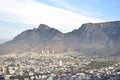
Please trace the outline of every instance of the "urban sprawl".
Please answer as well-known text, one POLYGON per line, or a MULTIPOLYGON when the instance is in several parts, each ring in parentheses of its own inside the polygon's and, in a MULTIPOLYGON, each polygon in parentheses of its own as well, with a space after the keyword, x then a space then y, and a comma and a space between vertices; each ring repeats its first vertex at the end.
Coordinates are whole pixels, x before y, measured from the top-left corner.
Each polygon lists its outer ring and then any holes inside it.
POLYGON ((66 53, 55 53, 53 50, 52 52, 46 51, 41 51, 40 53, 30 52, 21 52, 17 53, 5 54, 0 56, 0 80, 120 80, 120 57, 118 56, 102 56, 96 55, 92 56, 88 55, 84 55, 79 53, 72 52, 66 53))

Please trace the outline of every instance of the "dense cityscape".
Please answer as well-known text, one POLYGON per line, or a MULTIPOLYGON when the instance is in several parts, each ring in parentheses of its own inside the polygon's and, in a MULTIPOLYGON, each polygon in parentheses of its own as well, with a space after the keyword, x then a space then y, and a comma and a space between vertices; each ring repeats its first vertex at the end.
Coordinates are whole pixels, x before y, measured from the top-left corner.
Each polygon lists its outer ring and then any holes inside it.
POLYGON ((24 52, 14 53, 2 55, 0 57, 0 80, 119 80, 120 78, 120 59, 119 57, 105 56, 99 56, 95 55, 95 56, 84 55, 80 53, 71 52, 67 53, 55 53, 53 50, 52 52, 48 51, 41 51, 41 53, 29 52, 24 52))

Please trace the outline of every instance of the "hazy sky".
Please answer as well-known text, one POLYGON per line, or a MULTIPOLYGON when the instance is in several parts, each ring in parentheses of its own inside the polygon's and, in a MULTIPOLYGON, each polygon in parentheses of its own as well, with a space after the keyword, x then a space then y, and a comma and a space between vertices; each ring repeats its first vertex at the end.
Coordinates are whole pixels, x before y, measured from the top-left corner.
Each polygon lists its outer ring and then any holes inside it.
POLYGON ((80 24, 91 22, 95 23, 96 22, 115 21, 120 20, 120 9, 119 11, 120 5, 120 0, 0 0, 0 43, 11 39, 18 34, 27 29, 31 29, 35 27, 39 27, 37 26, 42 23, 55 28, 63 32, 67 32, 80 27, 82 25, 80 24))

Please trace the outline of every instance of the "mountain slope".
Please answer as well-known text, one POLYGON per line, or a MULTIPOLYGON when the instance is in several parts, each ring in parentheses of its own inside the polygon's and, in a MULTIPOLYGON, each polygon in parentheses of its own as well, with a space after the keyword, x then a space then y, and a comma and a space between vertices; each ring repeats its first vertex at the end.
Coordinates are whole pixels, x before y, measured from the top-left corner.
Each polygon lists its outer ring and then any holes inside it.
POLYGON ((79 43, 80 44, 78 49, 79 51, 84 50, 88 52, 88 53, 92 52, 90 53, 97 53, 95 52, 102 53, 115 53, 120 52, 120 41, 119 43, 120 39, 120 21, 116 21, 114 22, 97 23, 90 23, 84 24, 77 30, 70 33, 75 35, 73 36, 75 36, 79 39, 77 39, 79 43))
MULTIPOLYGON (((27 30, 23 32, 17 36, 12 40, 4 44, 2 44, 2 46, 0 48, 1 53, 17 52, 26 51, 36 51, 38 52, 42 50, 49 50, 50 48, 50 50, 54 49, 52 50, 63 47, 63 41, 60 40, 63 40, 63 33, 62 33, 59 31, 53 28, 48 27, 47 25, 41 24, 36 30, 36 28, 29 30, 27 30), (57 46, 56 45, 60 44, 61 45, 57 46)), ((60 49, 57 50, 60 51, 60 49)))
POLYGON ((78 29, 74 30, 71 32, 63 34, 63 33, 59 31, 44 24, 42 24, 37 28, 27 30, 23 32, 17 36, 12 40, 5 43, 0 46, 0 54, 15 52, 29 51, 40 52, 43 50, 45 51, 49 50, 50 51, 61 52, 74 51, 86 53, 93 54, 103 53, 108 54, 119 54, 120 52, 120 21, 116 21, 112 22, 96 23, 88 23, 84 24, 78 29))

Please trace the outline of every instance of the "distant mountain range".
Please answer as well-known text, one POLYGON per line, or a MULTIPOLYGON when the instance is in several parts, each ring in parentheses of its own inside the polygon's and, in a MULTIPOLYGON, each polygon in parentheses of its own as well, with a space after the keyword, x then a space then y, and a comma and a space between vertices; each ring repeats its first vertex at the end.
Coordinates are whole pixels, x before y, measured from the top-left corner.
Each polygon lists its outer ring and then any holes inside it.
POLYGON ((32 51, 35 52, 47 51, 62 52, 80 52, 90 54, 114 54, 119 55, 120 53, 120 21, 113 21, 113 22, 95 23, 89 23, 83 24, 80 28, 67 33, 63 33, 56 29, 50 27, 44 24, 40 24, 38 28, 31 29, 24 31, 20 34, 18 35, 12 40, 0 45, 0 54, 4 54, 14 52, 32 51))

